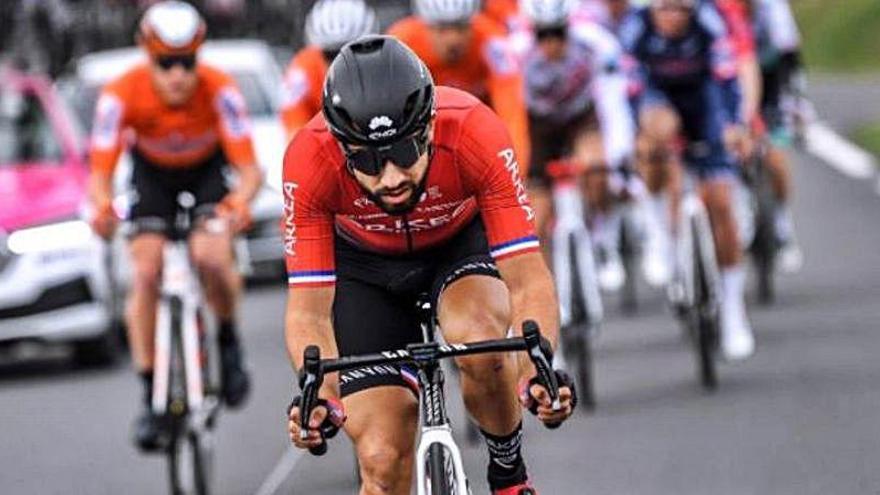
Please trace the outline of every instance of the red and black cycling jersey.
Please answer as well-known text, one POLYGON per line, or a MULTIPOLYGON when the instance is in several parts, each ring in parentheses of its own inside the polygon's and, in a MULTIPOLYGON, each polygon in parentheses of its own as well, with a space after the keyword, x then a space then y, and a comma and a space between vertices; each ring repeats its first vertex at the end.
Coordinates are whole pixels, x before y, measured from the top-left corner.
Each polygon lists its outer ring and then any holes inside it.
POLYGON ((406 255, 436 246, 451 238, 479 214, 485 226, 491 255, 499 259, 537 250, 539 246, 533 224, 534 213, 529 203, 511 140, 503 122, 486 106, 470 94, 452 88, 438 87, 432 156, 420 201, 409 214, 389 215, 372 202, 347 169, 345 159, 339 144, 329 131, 322 115, 317 115, 296 136, 286 151, 283 174, 285 249, 289 284, 299 286, 329 285, 335 283, 334 234, 338 235, 366 250, 393 256, 406 255))

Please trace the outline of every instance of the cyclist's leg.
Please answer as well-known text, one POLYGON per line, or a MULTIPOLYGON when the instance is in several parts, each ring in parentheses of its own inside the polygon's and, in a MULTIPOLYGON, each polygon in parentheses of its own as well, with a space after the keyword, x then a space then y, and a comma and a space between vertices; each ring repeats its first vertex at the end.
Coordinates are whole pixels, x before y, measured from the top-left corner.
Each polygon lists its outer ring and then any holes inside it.
POLYGON ((134 229, 129 245, 132 281, 126 304, 126 319, 129 342, 133 362, 140 376, 143 386, 142 411, 135 423, 135 440, 142 449, 151 450, 157 448, 161 432, 159 418, 152 413, 151 403, 154 357, 154 345, 157 305, 161 279, 164 246, 167 228, 172 220, 175 206, 173 192, 162 179, 164 171, 146 163, 137 153, 133 153, 132 187, 137 199, 131 209, 129 217, 134 229))
MULTIPOLYGON (((407 344, 422 341, 416 311, 416 296, 425 284, 419 275, 425 265, 420 261, 391 259, 360 250, 337 236, 335 249, 337 282, 333 310, 335 338, 340 356, 379 352, 404 348, 407 344)), ((412 475, 412 462, 418 407, 412 388, 415 380, 413 373, 398 366, 374 366, 340 373, 340 391, 348 417, 344 428, 355 444, 362 476, 361 494, 408 494, 412 475)))
MULTIPOLYGON (((446 341, 452 343, 503 338, 507 333, 510 311, 507 288, 499 278, 483 275, 468 275, 453 282, 441 293, 437 315, 446 341)), ((461 372, 461 385, 466 407, 484 431, 498 435, 507 434, 515 429, 521 418, 520 410, 516 397, 516 360, 509 354, 487 354, 458 358, 456 362, 461 372)))
POLYGON ((195 217, 196 229, 191 233, 189 241, 191 255, 203 285, 206 299, 217 317, 221 367, 221 390, 226 403, 233 407, 244 403, 250 388, 250 380, 245 368, 237 327, 236 312, 242 284, 242 279, 234 261, 233 248, 234 235, 230 228, 212 228, 208 219, 212 217, 214 208, 227 192, 223 171, 223 157, 219 154, 206 162, 195 175, 190 186, 196 198, 195 217))
POLYGON ((643 270, 647 281, 656 286, 664 285, 671 277, 672 249, 671 233, 675 228, 675 223, 678 217, 678 207, 682 184, 682 167, 676 146, 679 136, 681 125, 680 118, 676 111, 661 93, 653 92, 648 94, 640 109, 639 116, 640 132, 637 141, 637 166, 645 182, 647 191, 642 200, 646 221, 646 247, 643 259, 643 270))
POLYGON ((721 346, 725 356, 731 359, 743 359, 754 352, 754 338, 745 312, 744 291, 745 272, 742 263, 742 252, 733 208, 732 191, 736 165, 735 158, 725 148, 722 135, 722 121, 720 109, 720 99, 715 85, 707 84, 704 88, 704 106, 693 107, 692 111, 700 114, 689 117, 689 122, 695 126, 694 133, 702 133, 700 137, 708 146, 706 155, 693 161, 701 180, 701 194, 711 221, 716 250, 716 256, 721 276, 721 346))
POLYGON ((591 221, 594 243, 598 249, 598 271, 599 283, 603 289, 613 291, 622 287, 626 276, 619 254, 619 246, 621 213, 610 189, 611 176, 606 169, 605 156, 602 136, 597 126, 585 126, 574 137, 572 149, 573 155, 578 162, 585 164, 585 174, 583 178, 583 193, 587 202, 587 211, 591 221))
MULTIPOLYGON (((530 123, 529 128, 531 147, 528 176, 528 190, 530 201, 535 213, 535 225, 537 234, 542 241, 546 240, 549 236, 548 227, 553 217, 553 209, 550 178, 547 173, 547 165, 550 161, 561 158, 563 141, 559 137, 562 132, 551 132, 554 127, 549 123, 530 115, 530 123)), ((541 243, 545 246, 550 244, 546 242, 541 243)), ((545 252, 545 257, 549 254, 545 252)))
MULTIPOLYGON (((509 294, 490 256, 482 222, 476 220, 448 244, 448 252, 441 257, 432 292, 440 327, 447 342, 454 343, 505 337, 509 328, 510 316, 509 294)), ((527 473, 521 454, 521 410, 516 396, 517 360, 513 354, 488 354, 457 359, 457 364, 461 372, 461 386, 465 404, 469 412, 479 425, 488 447, 490 461, 488 472, 491 488, 499 489, 527 482, 527 473)))
POLYGON ((398 494, 405 495, 410 494, 413 466, 414 446, 418 417, 418 403, 411 390, 397 386, 382 386, 366 389, 343 398, 347 418, 344 428, 355 445, 362 481, 360 495, 398 494))
MULTIPOLYGON (((461 375, 461 385, 464 402, 469 412, 478 425, 486 441, 490 460, 487 472, 490 488, 497 490, 526 483, 528 478, 521 452, 522 438, 522 413, 516 397, 517 361, 512 353, 495 353, 456 359, 461 375)), ((502 338, 507 334, 510 318, 509 295, 505 285, 500 279, 485 275, 467 275, 449 284, 440 295, 438 317, 446 342, 455 343, 502 338)))

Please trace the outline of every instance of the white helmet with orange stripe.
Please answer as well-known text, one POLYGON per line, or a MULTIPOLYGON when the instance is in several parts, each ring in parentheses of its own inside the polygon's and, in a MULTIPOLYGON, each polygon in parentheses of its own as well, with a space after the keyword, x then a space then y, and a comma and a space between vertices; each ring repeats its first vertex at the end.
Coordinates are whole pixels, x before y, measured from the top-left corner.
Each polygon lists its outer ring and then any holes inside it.
POLYGON ((192 5, 178 0, 165 0, 157 3, 148 8, 140 21, 137 36, 137 40, 147 51, 152 56, 190 54, 195 53, 206 37, 206 25, 202 17, 192 5))

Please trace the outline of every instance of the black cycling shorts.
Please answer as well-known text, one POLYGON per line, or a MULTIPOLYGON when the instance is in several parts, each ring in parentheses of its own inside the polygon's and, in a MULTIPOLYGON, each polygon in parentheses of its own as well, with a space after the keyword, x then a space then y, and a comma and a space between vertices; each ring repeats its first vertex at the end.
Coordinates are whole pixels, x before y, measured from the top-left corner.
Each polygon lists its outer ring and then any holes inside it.
POLYGON ((592 107, 565 122, 561 123, 531 115, 529 117, 529 129, 531 148, 528 176, 529 185, 547 188, 551 182, 546 169, 547 163, 568 157, 572 154, 574 143, 577 137, 591 130, 599 128, 595 113, 592 107))
POLYGON ((229 192, 225 172, 227 162, 223 153, 219 151, 199 165, 180 169, 171 169, 154 165, 133 149, 131 153, 133 164, 131 182, 134 196, 128 218, 133 225, 132 235, 148 232, 170 235, 178 207, 178 195, 186 190, 195 196, 194 216, 210 216, 213 212, 214 206, 229 192))
MULTIPOLYGON (((477 274, 500 277, 494 262, 489 254, 488 243, 482 222, 478 217, 447 242, 439 246, 407 256, 391 256, 366 251, 337 235, 335 241, 336 273, 335 299, 333 306, 333 327, 340 356, 379 352, 405 348, 407 344, 423 341, 415 304, 421 294, 428 294, 435 309, 441 293, 451 283, 465 276, 477 274)), ((371 387, 393 385, 409 387, 415 391, 415 372, 398 366, 375 366, 340 373, 341 395, 345 396, 371 387)))

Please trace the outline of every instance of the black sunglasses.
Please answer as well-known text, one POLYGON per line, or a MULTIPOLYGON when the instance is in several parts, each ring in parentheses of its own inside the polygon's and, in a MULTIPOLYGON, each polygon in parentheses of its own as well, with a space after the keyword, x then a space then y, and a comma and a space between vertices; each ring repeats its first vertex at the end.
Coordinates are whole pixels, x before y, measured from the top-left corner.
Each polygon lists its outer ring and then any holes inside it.
POLYGON ((174 66, 179 65, 187 71, 193 70, 196 64, 196 56, 192 53, 187 55, 171 55, 159 56, 155 58, 156 64, 162 69, 166 71, 171 70, 174 66))
POLYGON ((365 147, 352 150, 343 144, 348 165, 353 169, 370 176, 379 176, 388 161, 401 168, 410 169, 428 149, 427 136, 427 130, 421 132, 386 146, 378 147, 365 147))
POLYGON ((563 39, 567 38, 567 26, 558 26, 538 28, 536 29, 535 34, 537 40, 542 40, 552 38, 563 39))

